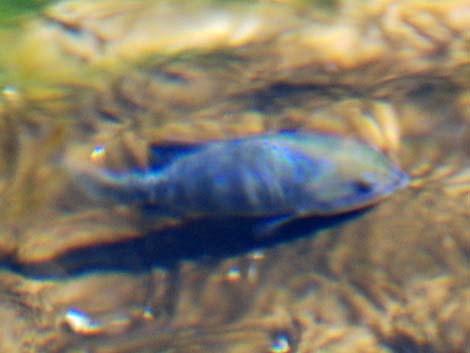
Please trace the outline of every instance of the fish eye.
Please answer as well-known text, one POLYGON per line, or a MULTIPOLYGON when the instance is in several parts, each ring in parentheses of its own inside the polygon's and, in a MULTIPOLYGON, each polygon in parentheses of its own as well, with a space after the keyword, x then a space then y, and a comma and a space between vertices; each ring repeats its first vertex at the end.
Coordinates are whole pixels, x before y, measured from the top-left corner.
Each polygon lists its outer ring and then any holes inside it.
POLYGON ((370 182, 364 180, 360 180, 352 183, 352 187, 353 187, 355 191, 362 194, 369 193, 374 190, 374 185, 370 182))

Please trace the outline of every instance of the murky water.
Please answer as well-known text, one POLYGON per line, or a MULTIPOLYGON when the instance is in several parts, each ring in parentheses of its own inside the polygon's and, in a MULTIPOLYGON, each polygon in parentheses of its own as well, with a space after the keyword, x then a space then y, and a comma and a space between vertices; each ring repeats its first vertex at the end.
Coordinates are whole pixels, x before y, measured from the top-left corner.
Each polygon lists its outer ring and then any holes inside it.
POLYGON ((4 28, 0 34, 3 49, 0 108, 0 307, 0 352, 86 353, 169 352, 259 353, 365 352, 470 353, 470 185, 470 8, 465 1, 396 1, 336 2, 274 1, 214 3, 106 0, 60 2, 4 28), (145 169, 149 164, 149 146, 164 143, 203 143, 209 140, 249 136, 282 130, 314 131, 359 140, 379 150, 409 173, 410 184, 368 210, 331 217, 305 218, 284 224, 271 236, 259 236, 254 219, 175 219, 152 209, 99 201, 83 191, 73 173, 73 165, 122 171, 145 169))

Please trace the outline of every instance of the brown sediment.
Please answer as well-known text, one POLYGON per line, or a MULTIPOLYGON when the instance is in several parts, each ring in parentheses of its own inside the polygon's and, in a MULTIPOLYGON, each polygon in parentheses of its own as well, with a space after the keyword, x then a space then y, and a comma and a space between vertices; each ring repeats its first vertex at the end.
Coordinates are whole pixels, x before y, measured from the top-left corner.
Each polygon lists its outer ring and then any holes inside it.
MULTIPOLYGON (((12 268, 1 273, 0 310, 14 325, 3 324, 0 350, 12 352, 34 351, 69 352, 90 348, 94 352, 211 352, 272 352, 276 337, 286 337, 289 352, 411 352, 466 353, 468 349, 470 226, 470 164, 468 154, 470 144, 468 76, 469 64, 469 8, 465 1, 396 1, 340 2, 336 17, 315 16, 315 11, 300 12, 278 0, 246 5, 216 5, 227 15, 217 35, 210 27, 195 41, 182 26, 169 30, 147 20, 185 16, 189 22, 204 18, 207 7, 186 2, 174 7, 142 2, 64 2, 48 10, 44 16, 26 26, 16 49, 5 58, 20 79, 17 89, 4 91, 0 104, 0 186, 1 194, 0 257, 12 268), (115 169, 146 166, 148 144, 166 140, 190 142, 252 134, 281 129, 306 129, 355 136, 384 151, 402 163, 412 176, 410 186, 355 220, 282 244, 220 259, 183 260, 150 270, 143 275, 115 273, 108 269, 79 277, 68 273, 58 260, 80 250, 94 249, 147 236, 157 223, 145 222, 136 210, 96 204, 79 193, 62 162, 90 163, 90 154, 96 145, 104 145, 109 153, 102 162, 115 169), (66 320, 66 309, 77 306, 102 325, 94 332, 66 320), (35 269, 49 265, 47 279, 35 278, 35 269), (30 77, 32 86, 25 85, 24 77, 30 77), (42 54, 31 57, 31 50, 42 54)), ((138 263, 140 254, 129 250, 122 255, 138 263)))

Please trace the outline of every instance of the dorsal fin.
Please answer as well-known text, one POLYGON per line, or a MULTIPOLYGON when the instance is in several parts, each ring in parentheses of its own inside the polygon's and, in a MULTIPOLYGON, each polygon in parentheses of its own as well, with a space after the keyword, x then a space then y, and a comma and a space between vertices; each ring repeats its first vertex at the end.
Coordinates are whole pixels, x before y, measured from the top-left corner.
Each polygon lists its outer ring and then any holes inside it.
POLYGON ((179 157, 183 156, 187 154, 195 151, 201 147, 203 143, 194 143, 190 144, 184 143, 165 143, 163 144, 158 144, 150 145, 149 150, 149 167, 152 169, 159 169, 170 163, 179 157))

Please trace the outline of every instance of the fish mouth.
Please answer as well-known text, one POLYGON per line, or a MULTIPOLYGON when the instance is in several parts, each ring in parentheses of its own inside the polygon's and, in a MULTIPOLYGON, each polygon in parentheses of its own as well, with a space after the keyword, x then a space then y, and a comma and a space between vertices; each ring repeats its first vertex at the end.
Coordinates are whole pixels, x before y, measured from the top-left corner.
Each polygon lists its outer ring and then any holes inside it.
POLYGON ((402 170, 397 168, 393 172, 390 182, 385 184, 379 185, 369 194, 363 196, 362 202, 358 201, 358 208, 366 207, 375 204, 383 199, 388 197, 398 191, 407 187, 409 183, 410 179, 407 173, 402 170))
POLYGON ((408 186, 410 179, 407 173, 399 169, 396 169, 393 173, 390 183, 386 184, 383 185, 380 189, 376 191, 377 196, 381 196, 380 195, 384 196, 384 197, 394 193, 399 190, 406 188, 408 186))
POLYGON ((392 173, 390 176, 390 182, 378 185, 370 193, 366 193, 362 195, 352 195, 346 198, 342 198, 340 203, 336 203, 328 205, 325 205, 325 214, 331 215, 352 212, 371 207, 393 194, 397 191, 406 188, 410 179, 407 173, 397 168, 392 173))
POLYGON ((403 189, 407 187, 410 181, 410 179, 407 173, 401 170, 397 170, 396 175, 397 173, 397 181, 395 185, 395 190, 398 190, 403 189))

